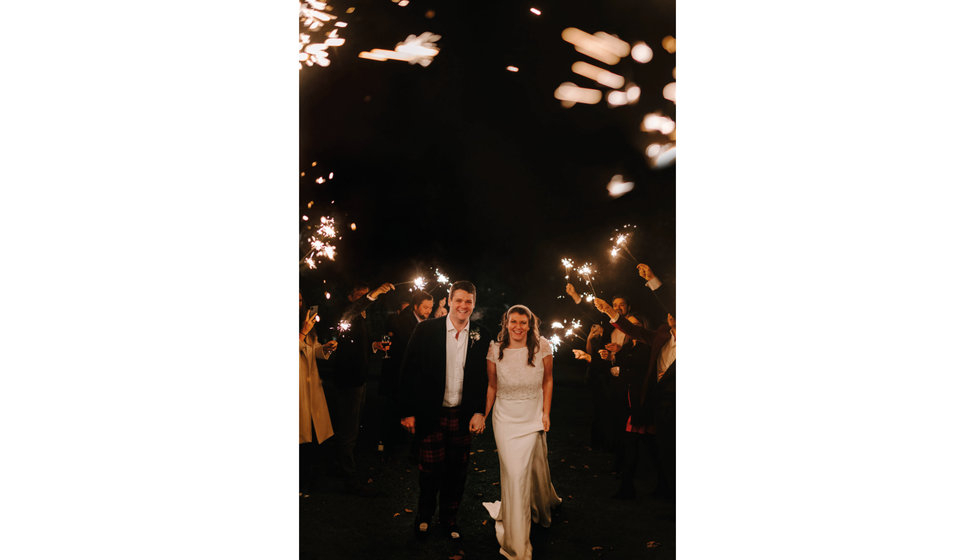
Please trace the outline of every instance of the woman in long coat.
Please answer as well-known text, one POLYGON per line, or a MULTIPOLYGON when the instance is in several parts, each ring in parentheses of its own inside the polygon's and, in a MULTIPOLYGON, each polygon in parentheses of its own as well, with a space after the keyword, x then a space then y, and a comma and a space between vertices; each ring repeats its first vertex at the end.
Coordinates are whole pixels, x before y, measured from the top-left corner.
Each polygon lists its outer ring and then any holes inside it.
MULTIPOLYGON (((330 341, 322 346, 317 339, 314 330, 316 316, 308 310, 299 332, 299 404, 300 428, 299 433, 301 473, 300 480, 301 488, 307 489, 312 484, 315 465, 321 453, 320 445, 334 433, 326 400, 316 362, 317 358, 328 359, 337 346, 337 341, 330 341)), ((303 299, 300 293, 300 309, 302 310, 303 299)))

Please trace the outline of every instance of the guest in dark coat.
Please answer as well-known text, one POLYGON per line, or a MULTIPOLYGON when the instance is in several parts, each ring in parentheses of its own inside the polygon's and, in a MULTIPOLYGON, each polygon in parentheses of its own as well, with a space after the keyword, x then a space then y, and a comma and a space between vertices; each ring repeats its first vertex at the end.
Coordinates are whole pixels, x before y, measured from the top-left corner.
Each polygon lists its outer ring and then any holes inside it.
MULTIPOLYGON (((398 389, 401 384, 399 374, 409 340, 417 325, 429 317, 433 306, 433 296, 427 292, 419 290, 414 292, 409 304, 389 319, 386 331, 388 338, 388 349, 382 363, 379 393, 382 401, 381 420, 381 440, 379 444, 379 451, 383 452, 382 460, 387 461, 393 453, 392 446, 398 442, 403 432, 400 427, 401 409, 405 407, 398 389)), ((379 349, 385 350, 382 343, 379 349)))
POLYGON ((371 346, 364 311, 382 294, 395 288, 391 283, 385 283, 371 291, 366 285, 358 285, 347 295, 351 304, 343 313, 338 323, 346 323, 350 327, 337 334, 337 349, 325 376, 327 383, 326 394, 335 433, 333 440, 334 453, 348 492, 361 495, 374 494, 358 479, 354 457, 354 450, 359 432, 361 409, 365 399, 365 390, 367 362, 371 346))

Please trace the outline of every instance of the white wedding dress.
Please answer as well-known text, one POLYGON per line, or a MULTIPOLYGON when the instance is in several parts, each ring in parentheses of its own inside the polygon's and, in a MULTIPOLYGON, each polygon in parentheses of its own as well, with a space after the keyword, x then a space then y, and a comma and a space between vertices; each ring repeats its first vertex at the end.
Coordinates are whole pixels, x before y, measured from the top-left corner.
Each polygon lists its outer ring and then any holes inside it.
POLYGON ((527 364, 527 348, 505 349, 503 359, 498 359, 499 346, 497 342, 491 342, 488 359, 496 364, 497 390, 492 417, 492 425, 499 456, 501 501, 482 503, 495 521, 496 536, 500 546, 499 552, 510 560, 531 560, 530 527, 532 521, 546 527, 550 527, 553 508, 562 502, 552 485, 548 461, 546 435, 542 426, 543 403, 542 383, 544 371, 542 357, 551 355, 551 347, 547 339, 539 338, 539 347, 532 366, 527 364))

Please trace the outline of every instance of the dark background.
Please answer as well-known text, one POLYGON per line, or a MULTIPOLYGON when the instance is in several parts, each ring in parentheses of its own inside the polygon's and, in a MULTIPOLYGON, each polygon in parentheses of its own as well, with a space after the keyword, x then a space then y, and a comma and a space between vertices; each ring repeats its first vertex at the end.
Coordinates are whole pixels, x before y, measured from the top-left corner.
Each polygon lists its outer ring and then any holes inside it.
MULTIPOLYGON (((404 283, 436 266, 453 280, 468 279, 478 285, 477 316, 492 326, 505 305, 526 303, 546 321, 570 316, 560 258, 591 262, 600 270, 595 280, 602 298, 624 291, 660 318, 627 256, 611 259, 612 232, 628 223, 638 226, 628 249, 671 285, 675 270, 675 168, 653 169, 644 154, 647 144, 667 138, 639 130, 644 114, 658 112, 674 118, 674 104, 662 97, 662 87, 673 80, 674 57, 661 46, 662 37, 674 34, 674 4, 669 1, 456 2, 414 1, 402 8, 387 0, 354 3, 355 13, 344 13, 349 4, 333 3, 333 12, 350 25, 338 31, 347 43, 330 51, 331 65, 300 70, 300 213, 311 219, 300 224, 302 254, 309 225, 318 223, 321 215, 334 216, 342 233, 335 262, 323 261, 316 270, 301 270, 301 285, 308 302, 337 307, 353 281, 404 283), (577 59, 612 70, 643 89, 638 104, 610 109, 604 98, 599 104, 563 108, 552 93, 563 81, 609 91, 569 69, 577 59), (631 44, 644 40, 654 51, 653 61, 642 65, 627 57, 612 68, 576 52, 560 35, 568 27, 614 34, 631 44), (427 68, 398 61, 377 62, 358 58, 357 53, 375 48, 392 49, 408 36, 428 31, 441 35, 438 54, 427 68), (610 197, 605 186, 616 173, 635 183, 634 190, 618 198, 610 197), (315 178, 332 173, 335 178, 318 185, 315 178), (330 302, 322 301, 324 290, 332 293, 330 302), (541 17, 529 12, 530 6, 542 10, 541 17), (520 68, 518 73, 507 72, 508 64, 520 68)), ((403 286, 383 302, 388 308, 409 291, 403 286)))

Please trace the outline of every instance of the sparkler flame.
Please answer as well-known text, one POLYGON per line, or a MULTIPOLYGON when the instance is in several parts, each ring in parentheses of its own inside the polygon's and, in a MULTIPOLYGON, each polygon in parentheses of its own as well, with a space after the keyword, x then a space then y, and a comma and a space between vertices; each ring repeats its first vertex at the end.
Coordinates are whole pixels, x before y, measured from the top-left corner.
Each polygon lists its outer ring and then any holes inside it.
POLYGON ((345 332, 350 330, 351 325, 349 322, 345 321, 341 321, 338 326, 338 330, 342 332, 345 332))
POLYGON ((305 263, 310 269, 315 269, 317 262, 315 257, 325 257, 331 260, 335 260, 337 248, 327 240, 336 238, 337 236, 334 219, 331 217, 321 217, 321 223, 314 232, 313 236, 309 238, 310 249, 300 262, 301 265, 305 263))
POLYGON ((555 322, 552 323, 551 326, 553 329, 559 329, 564 328, 564 325, 560 322, 555 321, 555 322))
MULTIPOLYGON (((631 235, 630 233, 620 233, 615 237, 614 246, 611 250, 612 257, 617 257, 621 248, 634 262, 639 262, 629 249, 627 243, 629 242, 631 235)), ((635 226, 631 226, 628 224, 623 228, 629 228, 631 227, 635 229, 635 226)), ((613 238, 609 239, 613 241, 613 238)))

